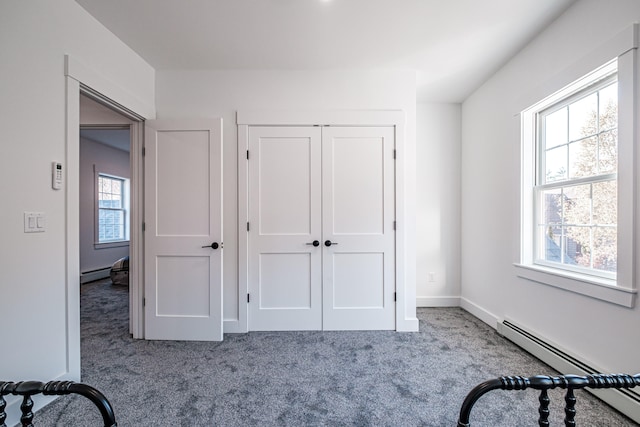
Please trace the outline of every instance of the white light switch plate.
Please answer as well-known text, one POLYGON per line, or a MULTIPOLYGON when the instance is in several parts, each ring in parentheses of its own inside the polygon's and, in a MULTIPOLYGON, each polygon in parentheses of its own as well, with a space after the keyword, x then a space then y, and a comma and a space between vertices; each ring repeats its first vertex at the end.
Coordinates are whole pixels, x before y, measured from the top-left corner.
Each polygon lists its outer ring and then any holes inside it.
POLYGON ((31 233, 46 232, 46 218, 45 213, 41 212, 24 212, 24 233, 31 233))

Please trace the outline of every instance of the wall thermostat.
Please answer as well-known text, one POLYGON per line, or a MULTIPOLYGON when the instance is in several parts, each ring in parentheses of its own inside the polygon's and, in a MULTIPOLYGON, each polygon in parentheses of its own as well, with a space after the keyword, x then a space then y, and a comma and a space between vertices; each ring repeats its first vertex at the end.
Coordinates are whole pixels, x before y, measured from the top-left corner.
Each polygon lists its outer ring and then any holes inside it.
POLYGON ((63 180, 63 171, 62 164, 58 162, 52 162, 52 188, 55 190, 59 190, 62 188, 63 180))

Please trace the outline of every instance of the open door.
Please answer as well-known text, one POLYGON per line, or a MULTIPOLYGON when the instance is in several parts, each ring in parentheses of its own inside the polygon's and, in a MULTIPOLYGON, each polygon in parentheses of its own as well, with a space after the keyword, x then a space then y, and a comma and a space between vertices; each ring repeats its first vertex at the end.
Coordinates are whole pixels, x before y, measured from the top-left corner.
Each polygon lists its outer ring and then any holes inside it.
POLYGON ((145 339, 218 341, 223 339, 222 246, 222 119, 209 120, 158 120, 146 122, 145 147, 145 339))

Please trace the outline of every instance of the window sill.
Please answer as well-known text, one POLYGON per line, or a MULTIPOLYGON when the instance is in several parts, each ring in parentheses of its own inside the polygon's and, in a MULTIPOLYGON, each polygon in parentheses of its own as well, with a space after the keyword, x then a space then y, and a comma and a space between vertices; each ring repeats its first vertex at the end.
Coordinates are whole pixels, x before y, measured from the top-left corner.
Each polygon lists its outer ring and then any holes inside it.
POLYGON ((637 290, 621 287, 616 285, 614 280, 603 279, 595 277, 557 270, 536 265, 514 264, 517 276, 524 279, 576 293, 630 308, 634 307, 637 290))
POLYGON ((127 247, 129 246, 129 242, 128 240, 126 241, 107 242, 103 243, 94 243, 94 249, 98 250, 101 249, 105 249, 121 247, 127 247))

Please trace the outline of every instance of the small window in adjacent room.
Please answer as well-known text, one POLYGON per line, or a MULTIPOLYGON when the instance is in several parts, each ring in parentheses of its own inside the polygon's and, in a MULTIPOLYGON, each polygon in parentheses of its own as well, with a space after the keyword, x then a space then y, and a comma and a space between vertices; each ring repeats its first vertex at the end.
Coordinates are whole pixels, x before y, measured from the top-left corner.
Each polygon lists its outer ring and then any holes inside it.
POLYGON ((98 174, 97 191, 98 208, 97 217, 97 240, 99 244, 107 243, 129 241, 128 224, 128 180, 123 178, 102 174, 98 174))

